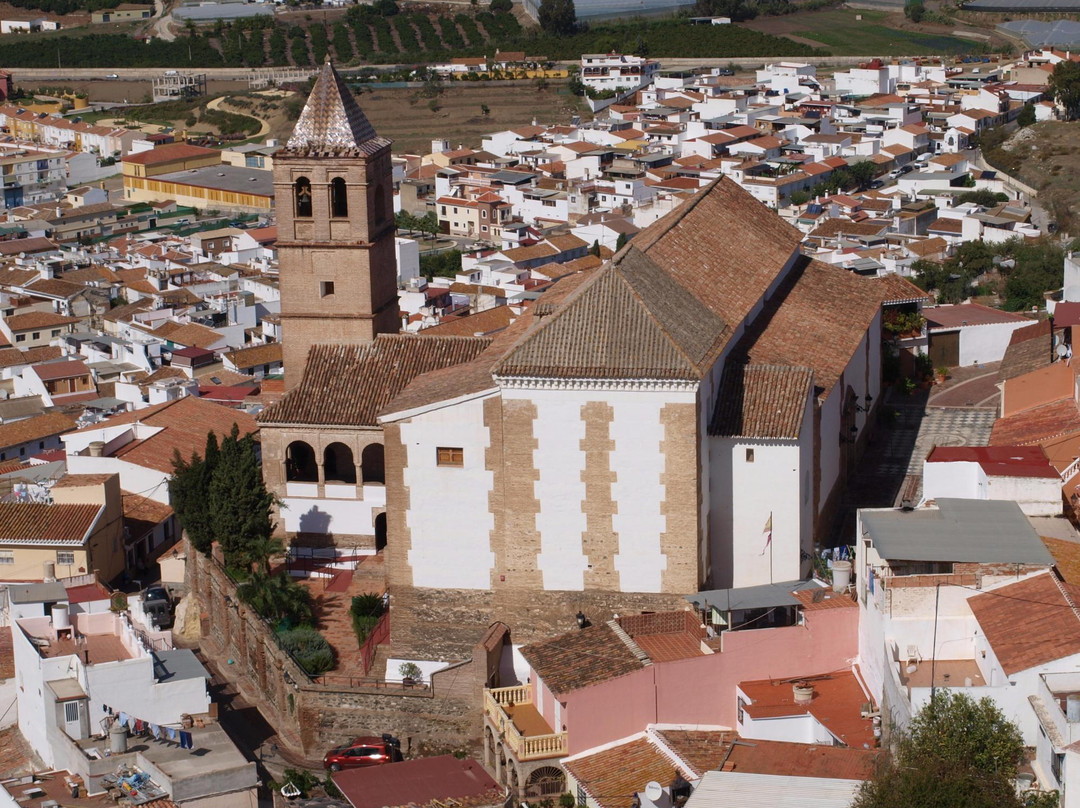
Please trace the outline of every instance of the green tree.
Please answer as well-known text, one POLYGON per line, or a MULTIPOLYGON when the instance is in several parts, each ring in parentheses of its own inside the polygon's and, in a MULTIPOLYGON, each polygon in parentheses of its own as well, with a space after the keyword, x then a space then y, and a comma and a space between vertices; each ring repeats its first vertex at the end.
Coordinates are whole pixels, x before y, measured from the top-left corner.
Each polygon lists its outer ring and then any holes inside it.
POLYGON ((490 113, 490 107, 486 104, 481 104, 481 115, 487 117, 490 113))
POLYGON ((860 788, 851 808, 898 808, 912 806, 931 808, 1020 808, 1026 804, 1025 798, 1017 796, 1014 784, 1016 773, 1024 757, 1023 737, 1018 729, 987 696, 977 702, 964 694, 941 689, 935 692, 931 700, 912 721, 907 736, 901 739, 896 755, 860 788))
POLYGON ((620 233, 617 239, 616 244, 616 252, 622 249, 626 244, 628 240, 626 233, 620 233))
POLYGON ((913 22, 918 23, 922 20, 925 14, 925 6, 923 0, 908 0, 904 8, 905 16, 913 22))
POLYGON ((865 188, 874 178, 877 170, 875 164, 867 160, 856 162, 849 165, 847 170, 852 182, 859 188, 865 188))
POLYGON ((1036 118, 1034 105, 1028 102, 1021 110, 1017 118, 1017 123, 1019 127, 1024 128, 1033 124, 1036 122, 1036 118))
POLYGON ((269 556, 266 552, 272 545, 270 540, 273 530, 271 510, 275 498, 266 489, 255 453, 253 438, 249 435, 241 436, 235 423, 230 434, 222 443, 220 455, 209 485, 208 498, 214 538, 220 545, 230 566, 244 566, 249 572, 253 567, 269 573, 269 556))
POLYGON ((811 197, 809 193, 805 191, 794 191, 789 198, 789 202, 793 205, 801 205, 807 203, 811 197))
POLYGON ((1064 108, 1067 120, 1072 120, 1080 116, 1080 63, 1069 60, 1063 60, 1056 65, 1050 79, 1050 89, 1056 101, 1064 108))
POLYGON ((600 244, 598 240, 594 240, 593 244, 588 252, 597 257, 601 256, 601 248, 600 244))
POLYGON ((544 31, 557 36, 568 36, 574 33, 577 23, 575 6, 573 0, 541 0, 538 15, 539 24, 544 31))
POLYGON ((213 524, 209 500, 210 485, 219 459, 219 446, 215 435, 212 431, 208 434, 203 458, 193 451, 189 461, 185 461, 177 449, 173 459, 173 475, 169 483, 170 499, 181 526, 196 550, 209 555, 214 539, 213 524))
POLYGON ((311 592, 305 587, 298 583, 284 570, 270 575, 262 569, 255 569, 247 580, 240 583, 237 588, 237 595, 261 616, 275 623, 282 623, 289 627, 302 625, 310 622, 312 618, 311 592))
POLYGON ((513 8, 513 4, 512 0, 491 0, 489 7, 490 11, 494 14, 512 12, 513 8))

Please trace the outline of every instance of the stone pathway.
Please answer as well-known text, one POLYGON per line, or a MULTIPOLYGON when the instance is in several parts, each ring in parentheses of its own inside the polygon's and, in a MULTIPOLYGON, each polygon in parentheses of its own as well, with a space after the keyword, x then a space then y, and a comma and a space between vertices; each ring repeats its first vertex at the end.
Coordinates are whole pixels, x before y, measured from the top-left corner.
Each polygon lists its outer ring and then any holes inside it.
POLYGON ((860 508, 898 507, 903 499, 910 499, 916 504, 921 500, 923 460, 935 446, 986 446, 996 417, 996 409, 982 409, 966 407, 928 407, 919 397, 903 399, 889 399, 884 403, 879 423, 854 474, 850 478, 831 531, 822 544, 828 546, 850 544, 854 538, 856 510, 860 508))
POLYGON ((1000 363, 996 362, 975 366, 951 369, 947 380, 944 384, 935 386, 930 392, 928 406, 955 407, 978 407, 997 408, 1000 396, 1000 392, 997 386, 997 375, 1000 363))
POLYGON ((383 594, 386 588, 384 556, 378 555, 364 558, 353 573, 351 581, 345 591, 335 591, 329 588, 332 578, 311 578, 300 582, 312 592, 316 626, 334 648, 337 659, 337 666, 328 673, 359 677, 363 675, 360 652, 349 611, 353 597, 362 594, 383 594))

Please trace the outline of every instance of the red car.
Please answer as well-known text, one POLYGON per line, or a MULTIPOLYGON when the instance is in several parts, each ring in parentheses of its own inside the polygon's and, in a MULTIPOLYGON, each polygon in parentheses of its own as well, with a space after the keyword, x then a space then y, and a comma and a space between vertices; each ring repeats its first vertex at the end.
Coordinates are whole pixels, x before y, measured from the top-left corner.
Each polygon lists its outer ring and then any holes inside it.
POLYGON ((349 744, 332 749, 324 758, 324 767, 332 771, 392 763, 402 761, 399 741, 391 736, 385 735, 381 737, 359 737, 352 740, 349 744))

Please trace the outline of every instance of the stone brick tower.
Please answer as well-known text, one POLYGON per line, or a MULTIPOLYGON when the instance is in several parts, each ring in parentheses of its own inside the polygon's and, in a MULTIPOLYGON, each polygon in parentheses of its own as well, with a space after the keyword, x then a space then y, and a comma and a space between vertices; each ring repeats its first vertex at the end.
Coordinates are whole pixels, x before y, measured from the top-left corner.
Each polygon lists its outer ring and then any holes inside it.
POLYGON ((399 331, 390 140, 379 137, 329 60, 324 65, 286 147, 274 157, 275 200, 277 220, 282 333, 286 386, 291 388, 301 380, 308 351, 313 344, 358 344, 370 341, 378 334, 399 331))

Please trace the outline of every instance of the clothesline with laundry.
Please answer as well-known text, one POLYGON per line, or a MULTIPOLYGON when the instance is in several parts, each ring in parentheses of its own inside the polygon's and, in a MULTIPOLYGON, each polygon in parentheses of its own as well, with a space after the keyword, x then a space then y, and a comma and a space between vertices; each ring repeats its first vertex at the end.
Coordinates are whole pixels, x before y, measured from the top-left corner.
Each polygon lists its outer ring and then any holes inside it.
POLYGON ((138 736, 149 735, 156 739, 179 743, 180 749, 193 749, 193 738, 191 732, 174 726, 156 724, 135 717, 123 711, 115 712, 107 706, 102 707, 117 724, 126 726, 133 735, 138 736))

